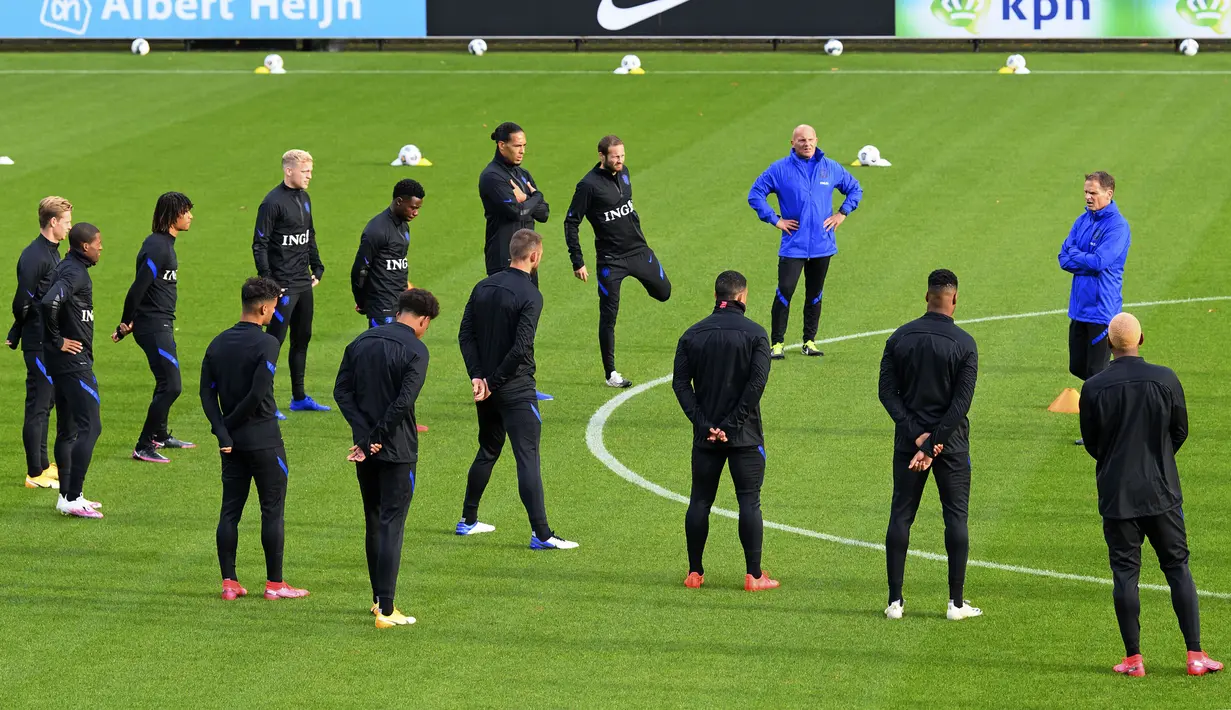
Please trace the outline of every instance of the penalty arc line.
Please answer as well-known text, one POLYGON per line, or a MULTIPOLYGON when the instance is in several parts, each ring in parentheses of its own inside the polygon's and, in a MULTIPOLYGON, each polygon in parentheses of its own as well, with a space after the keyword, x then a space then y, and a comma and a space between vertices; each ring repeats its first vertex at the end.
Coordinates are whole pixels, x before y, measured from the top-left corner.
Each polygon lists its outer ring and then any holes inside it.
MULTIPOLYGON (((627 467, 606 448, 604 441, 604 429, 611 416, 621 406, 636 396, 672 380, 672 375, 667 375, 631 388, 615 396, 596 411, 589 421, 586 432, 586 443, 591 453, 610 470, 625 480, 666 499, 687 505, 689 498, 646 479, 627 467)), ((1108 586, 1113 584, 1111 579, 970 559, 967 566, 1069 581, 1083 582, 1108 586)), ((883 544, 838 536, 766 520, 764 527, 847 546, 879 551, 886 550, 883 544)), ((957 321, 959 325, 1067 314, 1067 309, 1054 310, 984 317, 957 321)), ((1160 300, 1125 304, 1123 308, 1133 308, 1231 300, 1231 296, 1160 300)), ((831 343, 894 333, 894 329, 883 329, 818 340, 818 344, 831 343)), ((946 555, 910 549, 908 556, 940 562, 948 561, 946 555)), ((1231 600, 1231 593, 1197 590, 1198 596, 1231 600)), ((724 517, 738 520, 739 512, 714 506, 711 512, 724 517)), ((1166 585, 1140 584, 1140 588, 1157 591, 1171 591, 1166 585)), ((800 348, 799 343, 787 349, 800 348)))

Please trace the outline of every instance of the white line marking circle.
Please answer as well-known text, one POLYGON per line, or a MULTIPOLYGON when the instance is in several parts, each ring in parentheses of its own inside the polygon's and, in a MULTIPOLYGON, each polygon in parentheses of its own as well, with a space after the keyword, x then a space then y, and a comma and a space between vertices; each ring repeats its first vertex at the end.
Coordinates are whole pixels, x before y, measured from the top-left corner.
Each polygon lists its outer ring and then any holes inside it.
MULTIPOLYGON (((607 421, 616 410, 634 397, 660 385, 670 382, 673 376, 667 375, 631 388, 615 396, 596 411, 589 421, 586 432, 586 443, 592 454, 618 476, 661 497, 684 504, 689 504, 689 497, 677 493, 644 478, 627 467, 608 451, 603 440, 603 434, 607 421)), ((967 566, 984 568, 1063 580, 1110 585, 1112 580, 1102 578, 970 559, 967 566)), ((849 546, 884 551, 884 544, 842 537, 766 520, 764 527, 849 546)), ((958 324, 968 324, 1066 314, 1067 310, 1061 309, 960 320, 958 324)), ((1153 306, 1231 300, 1231 296, 1168 300, 1162 300, 1125 304, 1124 308, 1137 308, 1153 306)), ((858 333, 819 340, 820 344, 891 334, 895 328, 858 333)), ((948 560, 946 555, 911 549, 908 554, 914 557, 941 562, 948 560)), ((1197 590, 1200 596, 1231 600, 1231 593, 1197 590)), ((738 520, 738 512, 713 506, 714 514, 738 520)), ((1158 591, 1170 591, 1166 585, 1140 584, 1140 588, 1158 591)), ((797 343, 788 349, 801 347, 797 343)))

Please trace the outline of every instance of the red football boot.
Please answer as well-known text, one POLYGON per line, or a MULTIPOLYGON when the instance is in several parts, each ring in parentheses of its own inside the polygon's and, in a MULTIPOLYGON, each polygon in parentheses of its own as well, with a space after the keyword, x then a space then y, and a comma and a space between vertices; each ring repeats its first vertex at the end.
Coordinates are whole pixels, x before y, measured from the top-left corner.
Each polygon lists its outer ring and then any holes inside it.
POLYGON ((1118 673, 1134 677, 1145 677, 1145 672, 1142 654, 1138 654, 1133 656, 1124 658, 1123 662, 1114 666, 1113 670, 1118 673))
POLYGON ((280 582, 276 583, 267 581, 264 593, 264 597, 269 600, 300 598, 309 596, 309 592, 304 589, 300 589, 292 587, 284 582, 280 582))
POLYGON ((696 589, 701 587, 704 582, 704 576, 695 572, 690 572, 684 582, 684 585, 688 588, 696 589))
POLYGON ((1209 673, 1223 670, 1223 664, 1212 659, 1203 651, 1195 652, 1190 651, 1187 655, 1187 660, 1188 674, 1194 676, 1199 676, 1209 673))
POLYGON ((229 601, 234 600, 247 594, 247 590, 239 584, 236 580, 224 579, 222 585, 221 598, 229 601))
POLYGON ((780 584, 778 581, 770 578, 767 572, 762 569, 761 578, 755 578, 750 574, 746 574, 745 582, 744 591, 763 591, 778 588, 780 584))

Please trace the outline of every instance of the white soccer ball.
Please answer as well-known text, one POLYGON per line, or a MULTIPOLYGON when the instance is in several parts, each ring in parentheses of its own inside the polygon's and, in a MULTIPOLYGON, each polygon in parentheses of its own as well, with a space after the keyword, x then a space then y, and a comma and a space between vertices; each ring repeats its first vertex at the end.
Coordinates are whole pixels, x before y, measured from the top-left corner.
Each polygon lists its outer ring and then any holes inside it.
POLYGON ((468 46, 468 51, 471 55, 478 56, 483 56, 486 52, 488 48, 487 44, 485 40, 476 38, 471 41, 468 46))
POLYGON ((1013 54, 1007 58, 1005 66, 1015 70, 1016 70, 1026 67, 1026 60, 1024 56, 1020 54, 1013 54))
POLYGON ((1197 54, 1199 50, 1199 45, 1197 41, 1190 38, 1182 41, 1179 46, 1179 52, 1186 56, 1193 56, 1197 54))
POLYGON ((621 61, 621 68, 628 70, 636 69, 641 67, 641 60, 635 55, 630 54, 623 57, 621 61))
POLYGON ((881 156, 878 148, 872 145, 867 145, 860 149, 857 157, 862 166, 869 166, 873 165, 880 160, 881 156))
POLYGON ((143 38, 137 38, 132 42, 131 51, 134 55, 145 56, 150 52, 150 46, 147 40, 143 38))
POLYGON ((844 49, 843 43, 836 39, 830 39, 824 46, 824 51, 831 56, 839 56, 843 53, 844 49))
POLYGON ((422 158, 422 154, 420 150, 417 146, 410 144, 402 147, 398 155, 398 159, 402 165, 413 166, 417 165, 422 158))
POLYGON ((282 57, 277 54, 269 54, 264 60, 264 66, 272 72, 278 71, 283 68, 284 64, 282 57))

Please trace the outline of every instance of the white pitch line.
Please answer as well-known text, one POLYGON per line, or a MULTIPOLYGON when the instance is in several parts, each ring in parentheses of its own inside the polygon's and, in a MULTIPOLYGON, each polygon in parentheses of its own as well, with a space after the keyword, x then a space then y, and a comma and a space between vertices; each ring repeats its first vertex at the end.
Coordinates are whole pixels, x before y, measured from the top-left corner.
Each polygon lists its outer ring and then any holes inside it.
MULTIPOLYGON (((653 75, 682 76, 766 75, 802 76, 885 75, 967 76, 971 75, 1000 76, 995 70, 886 69, 791 70, 787 69, 719 69, 673 70, 652 70, 653 75)), ((322 76, 375 75, 476 75, 481 76, 526 75, 542 76, 557 75, 575 75, 602 76, 612 74, 606 70, 550 69, 357 69, 292 69, 289 74, 322 76)), ((0 75, 151 75, 158 74, 235 76, 253 74, 251 70, 233 69, 177 69, 98 68, 90 69, 13 68, 0 70, 0 75)), ((1032 71, 1032 76, 1214 76, 1231 76, 1231 70, 1149 70, 1119 69, 1039 70, 1032 71)))
MULTIPOLYGON (((634 472, 620 461, 606 448, 603 434, 608 420, 617 409, 634 397, 658 386, 671 382, 673 376, 667 375, 631 388, 617 395, 600 407, 591 418, 586 431, 586 442, 590 451, 598 460, 623 479, 664 498, 687 505, 689 498, 648 480, 634 472)), ((970 559, 968 566, 1056 579, 1106 585, 1112 585, 1111 579, 970 559)), ((838 536, 766 520, 764 527, 849 546, 881 551, 886 550, 883 544, 838 536)), ((960 324, 968 324, 1066 314, 1066 309, 1053 310, 985 317, 956 321, 960 324)), ((1231 300, 1231 296, 1222 296, 1152 301, 1124 304, 1125 309, 1155 306, 1231 300)), ((819 345, 893 333, 895 329, 885 329, 829 338, 818 341, 819 345)), ((939 562, 947 561, 946 555, 910 549, 907 555, 939 562)), ((1231 600, 1231 593, 1197 590, 1200 596, 1231 600)), ((712 513, 737 520, 738 512, 713 506, 712 513)), ((1140 588, 1158 591, 1170 591, 1166 585, 1140 584, 1140 588)), ((788 348, 801 347, 797 344, 788 348)))

